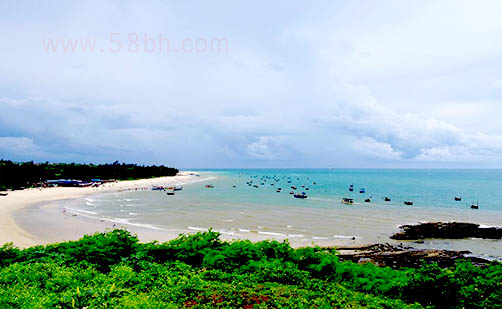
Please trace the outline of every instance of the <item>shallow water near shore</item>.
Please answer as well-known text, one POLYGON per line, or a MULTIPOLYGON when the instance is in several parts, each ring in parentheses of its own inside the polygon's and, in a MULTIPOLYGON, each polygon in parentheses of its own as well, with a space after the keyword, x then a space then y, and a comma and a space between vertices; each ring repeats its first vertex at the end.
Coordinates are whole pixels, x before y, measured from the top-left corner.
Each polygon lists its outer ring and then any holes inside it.
POLYGON ((416 223, 422 221, 459 221, 502 226, 502 170, 269 170, 214 170, 200 172, 204 177, 215 176, 210 180, 188 184, 173 196, 167 196, 164 191, 141 190, 99 194, 76 200, 61 202, 60 207, 82 216, 159 231, 186 233, 206 230, 212 228, 229 237, 257 240, 266 239, 289 239, 293 245, 354 245, 380 242, 400 243, 418 248, 468 250, 477 255, 490 258, 502 258, 502 241, 473 239, 453 240, 426 240, 422 243, 389 240, 391 234, 398 231, 398 225, 416 223), (297 199, 290 195, 291 185, 298 188, 295 192, 306 192, 308 199, 297 199), (342 197, 354 198, 354 205, 345 205, 340 202, 342 197), (472 210, 469 205, 480 202, 480 209, 472 210), (413 201, 413 206, 405 206, 403 201, 413 201), (214 189, 204 188, 207 183, 214 184, 214 189), (454 196, 462 196, 462 202, 454 201, 454 196), (348 190, 350 184, 354 184, 354 193, 348 190), (382 199, 387 196, 392 199, 389 203, 382 199), (365 188, 365 193, 359 193, 360 188, 365 188), (370 197, 371 203, 363 202, 370 197))

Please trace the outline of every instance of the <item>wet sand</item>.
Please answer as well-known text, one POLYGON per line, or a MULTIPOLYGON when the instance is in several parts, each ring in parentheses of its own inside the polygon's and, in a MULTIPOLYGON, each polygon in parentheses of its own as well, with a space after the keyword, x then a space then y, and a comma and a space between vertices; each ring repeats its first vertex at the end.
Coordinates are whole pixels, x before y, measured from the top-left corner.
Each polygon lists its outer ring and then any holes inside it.
POLYGON ((188 182, 201 177, 196 177, 190 172, 183 172, 176 176, 170 177, 164 177, 108 183, 96 188, 94 187, 76 188, 72 187, 34 188, 9 192, 8 196, 0 196, 0 244, 11 242, 20 247, 25 247, 55 241, 61 241, 71 239, 76 239, 87 233, 104 230, 111 226, 97 222, 92 222, 84 220, 69 220, 64 213, 58 211, 53 202, 64 200, 82 198, 89 195, 110 192, 116 192, 146 188, 156 185, 170 185, 188 182), (41 207, 44 203, 49 205, 41 207))

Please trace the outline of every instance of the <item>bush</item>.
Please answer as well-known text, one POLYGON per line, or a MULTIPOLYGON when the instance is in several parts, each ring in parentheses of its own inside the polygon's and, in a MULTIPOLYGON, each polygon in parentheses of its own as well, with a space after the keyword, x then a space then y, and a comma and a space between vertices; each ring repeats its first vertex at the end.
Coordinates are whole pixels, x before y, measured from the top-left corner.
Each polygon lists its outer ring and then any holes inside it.
POLYGON ((334 251, 317 247, 294 249, 286 242, 267 241, 255 243, 245 240, 222 242, 218 233, 211 231, 189 235, 180 235, 177 239, 164 243, 139 243, 137 237, 121 229, 83 237, 79 240, 29 248, 21 250, 9 244, 0 247, 0 308, 37 307, 127 307, 133 308, 200 307, 355 307, 393 308, 426 306, 469 308, 501 307, 502 303, 502 265, 496 262, 486 267, 477 267, 466 261, 459 261, 451 268, 440 268, 436 264, 424 265, 420 268, 395 270, 370 264, 359 264, 339 261, 334 251))

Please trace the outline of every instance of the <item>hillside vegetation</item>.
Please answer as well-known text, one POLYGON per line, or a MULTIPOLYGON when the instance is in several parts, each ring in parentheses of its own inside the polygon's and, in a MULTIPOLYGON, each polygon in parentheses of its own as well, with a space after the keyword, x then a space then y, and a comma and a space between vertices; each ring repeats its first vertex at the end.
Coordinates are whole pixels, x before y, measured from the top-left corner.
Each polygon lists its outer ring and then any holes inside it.
POLYGON ((502 306, 502 264, 496 263, 480 268, 460 260, 453 268, 443 269, 433 264, 414 269, 394 270, 373 265, 339 261, 333 249, 314 247, 294 249, 286 242, 266 241, 255 243, 245 240, 226 242, 220 240, 218 233, 210 231, 193 235, 180 235, 177 239, 164 243, 139 243, 136 237, 123 230, 84 236, 81 240, 28 248, 22 250, 7 244, 0 248, 0 308, 106 308, 113 307, 136 308, 204 307, 317 307, 321 308, 344 307, 400 308, 425 306, 482 308, 502 306))

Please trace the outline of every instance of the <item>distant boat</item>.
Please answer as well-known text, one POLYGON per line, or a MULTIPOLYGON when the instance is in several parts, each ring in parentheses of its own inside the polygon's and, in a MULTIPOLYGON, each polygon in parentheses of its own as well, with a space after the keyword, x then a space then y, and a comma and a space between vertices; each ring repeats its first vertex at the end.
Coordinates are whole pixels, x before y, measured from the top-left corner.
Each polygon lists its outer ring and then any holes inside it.
POLYGON ((306 189, 305 187, 305 190, 309 190, 308 186, 306 189))
POLYGON ((349 187, 349 191, 352 192, 354 191, 353 187, 349 187))
POLYGON ((359 192, 361 193, 365 193, 365 188, 361 188, 359 192))
POLYGON ((282 190, 280 188, 275 191, 278 193, 280 193, 282 190))
POLYGON ((290 191, 289 194, 294 194, 294 191, 290 191))
POLYGON ((0 192, 0 196, 6 196, 9 194, 7 193, 0 192))
POLYGON ((209 185, 205 185, 205 188, 213 188, 215 187, 211 184, 207 184, 209 185))
POLYGON ((351 198, 342 198, 342 201, 340 201, 344 204, 353 204, 353 199, 351 198))
POLYGON ((384 197, 384 201, 387 202, 391 201, 392 200, 388 197, 384 197))
POLYGON ((370 198, 367 198, 363 201, 368 203, 371 202, 370 198))
POLYGON ((313 181, 313 185, 316 185, 318 183, 314 182, 313 181))
POLYGON ((474 202, 471 206, 471 209, 479 209, 479 202, 475 203, 474 205, 474 202))
POLYGON ((165 190, 165 188, 161 186, 154 186, 153 185, 152 190, 156 191, 165 190))
POLYGON ((295 186, 291 186, 291 189, 296 190, 298 188, 295 186))
POLYGON ((455 197, 454 200, 457 201, 461 201, 461 197, 455 197))
POLYGON ((184 188, 181 186, 175 186, 173 190, 176 191, 180 191, 184 188))
POLYGON ((409 201, 405 201, 404 204, 410 206, 414 205, 413 204, 413 202, 409 201))
POLYGON ((175 192, 173 191, 169 191, 165 194, 170 195, 175 195, 175 192))
POLYGON ((305 192, 300 193, 302 194, 294 194, 294 197, 297 198, 303 199, 307 198, 307 194, 306 196, 305 192))

